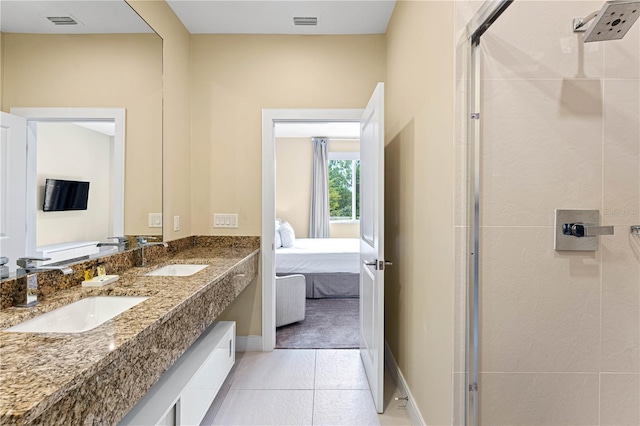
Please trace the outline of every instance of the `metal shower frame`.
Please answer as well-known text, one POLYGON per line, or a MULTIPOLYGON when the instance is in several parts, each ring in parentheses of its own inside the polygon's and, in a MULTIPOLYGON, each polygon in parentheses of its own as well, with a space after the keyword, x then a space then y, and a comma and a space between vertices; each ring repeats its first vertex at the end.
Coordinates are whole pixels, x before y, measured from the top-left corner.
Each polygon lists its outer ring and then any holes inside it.
POLYGON ((479 334, 479 293, 480 287, 479 272, 480 238, 479 234, 480 222, 480 149, 481 145, 480 130, 481 119, 480 102, 481 97, 480 86, 480 47, 481 37, 515 0, 487 0, 467 26, 465 34, 468 55, 467 94, 467 104, 466 113, 468 154, 467 155, 467 175, 468 179, 467 194, 468 203, 467 260, 467 278, 465 356, 466 367, 465 382, 465 426, 478 426, 478 382, 479 334))

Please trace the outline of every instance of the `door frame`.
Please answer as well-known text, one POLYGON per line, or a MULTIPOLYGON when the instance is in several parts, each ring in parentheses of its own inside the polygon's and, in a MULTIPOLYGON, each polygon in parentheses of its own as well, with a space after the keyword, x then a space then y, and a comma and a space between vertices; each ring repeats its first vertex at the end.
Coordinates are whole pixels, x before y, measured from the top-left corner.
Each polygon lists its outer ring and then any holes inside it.
MULTIPOLYGON (((35 206, 37 197, 37 122, 54 122, 113 121, 115 126, 111 163, 111 185, 112 197, 111 214, 113 218, 110 228, 111 235, 124 235, 125 153, 126 112, 125 108, 59 107, 11 107, 10 113, 27 119, 27 187, 26 198, 27 206, 35 206)), ((26 212, 26 255, 36 255, 36 236, 37 214, 36 209, 32 208, 26 212)))
POLYGON ((262 281, 262 351, 272 351, 275 347, 275 250, 274 246, 275 206, 275 135, 274 128, 276 123, 281 122, 359 122, 364 109, 262 109, 262 224, 261 239, 262 281))

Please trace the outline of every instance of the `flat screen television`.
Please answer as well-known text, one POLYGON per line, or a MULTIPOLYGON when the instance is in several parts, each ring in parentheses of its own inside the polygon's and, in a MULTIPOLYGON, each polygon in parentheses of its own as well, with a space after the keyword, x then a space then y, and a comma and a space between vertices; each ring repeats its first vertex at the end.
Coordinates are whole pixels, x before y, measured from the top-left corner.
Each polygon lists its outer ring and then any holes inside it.
POLYGON ((54 179, 46 179, 44 193, 43 211, 47 212, 52 211, 87 210, 88 195, 89 187, 89 182, 54 179))

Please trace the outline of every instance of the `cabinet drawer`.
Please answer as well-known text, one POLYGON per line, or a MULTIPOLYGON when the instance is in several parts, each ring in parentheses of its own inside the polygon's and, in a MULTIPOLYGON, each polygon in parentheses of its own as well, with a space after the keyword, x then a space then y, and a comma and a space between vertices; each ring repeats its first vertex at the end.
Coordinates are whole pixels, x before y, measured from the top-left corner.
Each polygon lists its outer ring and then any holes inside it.
POLYGON ((205 362, 192 378, 182 392, 180 399, 180 424, 186 425, 197 424, 201 422, 231 369, 235 361, 235 327, 231 327, 224 335, 218 344, 213 349, 210 355, 205 362))

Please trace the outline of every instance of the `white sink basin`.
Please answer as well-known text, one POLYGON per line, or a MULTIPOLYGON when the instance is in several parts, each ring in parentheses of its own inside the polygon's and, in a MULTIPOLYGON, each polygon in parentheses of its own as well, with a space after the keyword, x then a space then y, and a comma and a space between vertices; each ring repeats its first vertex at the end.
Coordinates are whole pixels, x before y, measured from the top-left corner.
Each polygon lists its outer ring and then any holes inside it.
POLYGON ((145 274, 147 276, 191 276, 205 268, 210 265, 194 264, 170 264, 172 265, 167 265, 145 274))
POLYGON ((24 332, 45 333, 49 332, 68 333, 78 333, 90 330, 96 327, 149 298, 147 297, 107 296, 97 296, 85 298, 4 330, 6 332, 24 332))

